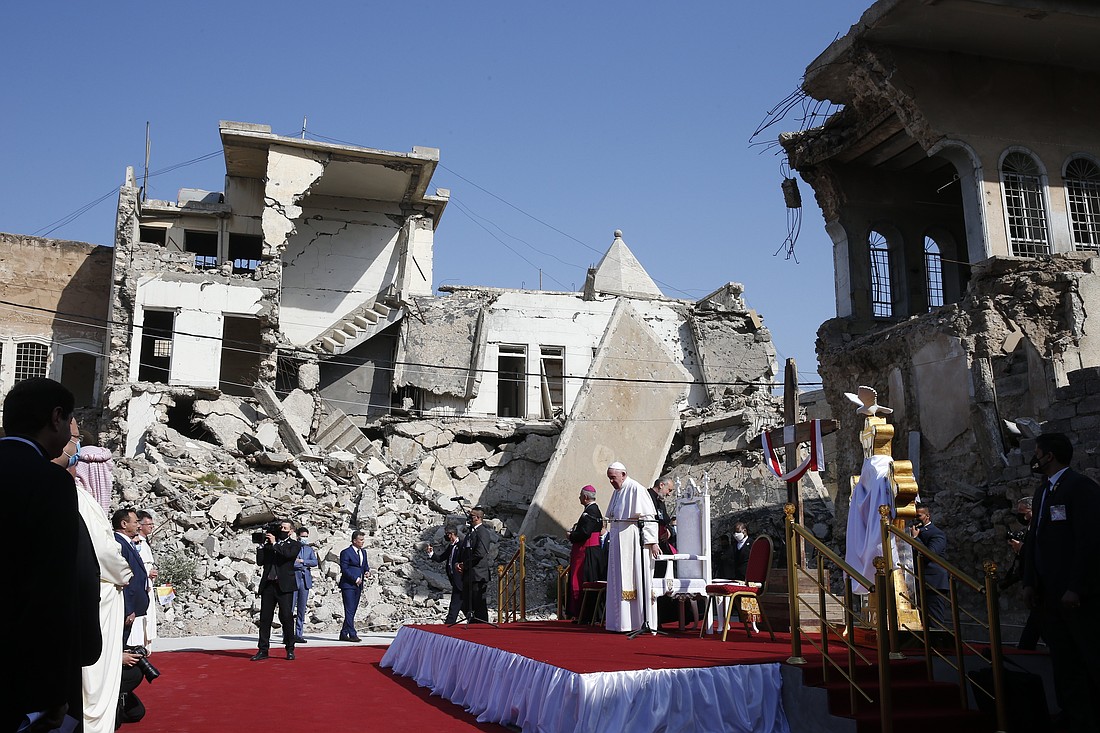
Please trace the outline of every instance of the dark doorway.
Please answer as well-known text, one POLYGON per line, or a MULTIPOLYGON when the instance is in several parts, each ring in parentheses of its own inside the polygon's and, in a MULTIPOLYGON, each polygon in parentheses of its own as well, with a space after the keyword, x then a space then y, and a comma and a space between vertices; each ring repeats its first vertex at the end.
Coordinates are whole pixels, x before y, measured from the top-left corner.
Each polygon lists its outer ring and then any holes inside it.
POLYGON ((169 382, 171 361, 173 347, 174 311, 166 311, 146 310, 144 314, 138 375, 138 381, 158 382, 167 384, 169 382))
POLYGON ((253 317, 225 316, 222 335, 219 388, 223 393, 238 396, 252 396, 251 386, 258 380, 261 344, 259 320, 253 317))

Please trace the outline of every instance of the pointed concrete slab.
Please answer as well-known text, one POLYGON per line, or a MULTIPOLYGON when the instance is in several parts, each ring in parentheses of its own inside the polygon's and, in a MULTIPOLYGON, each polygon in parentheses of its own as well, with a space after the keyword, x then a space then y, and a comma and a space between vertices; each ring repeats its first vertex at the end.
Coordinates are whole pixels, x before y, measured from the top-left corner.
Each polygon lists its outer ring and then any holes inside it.
POLYGON ((597 292, 638 297, 664 297, 661 291, 623 240, 621 230, 616 230, 614 241, 596 268, 594 287, 597 292))
POLYGON ((582 511, 577 499, 580 488, 590 483, 596 487, 600 510, 606 510, 612 490, 606 478, 607 465, 614 461, 624 462, 631 477, 649 487, 659 473, 679 424, 679 405, 693 376, 671 355, 642 315, 625 299, 619 301, 605 331, 596 356, 538 486, 520 532, 531 538, 540 535, 563 536, 582 511))

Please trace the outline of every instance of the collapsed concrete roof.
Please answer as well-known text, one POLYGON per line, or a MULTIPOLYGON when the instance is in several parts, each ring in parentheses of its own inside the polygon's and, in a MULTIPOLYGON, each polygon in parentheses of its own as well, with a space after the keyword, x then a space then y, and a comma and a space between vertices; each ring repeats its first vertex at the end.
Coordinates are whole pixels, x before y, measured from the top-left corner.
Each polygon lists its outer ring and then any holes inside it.
POLYGON ((1094 0, 1065 0, 1055 3, 1032 0, 939 0, 932 4, 925 0, 880 0, 868 8, 846 35, 835 41, 810 64, 806 71, 803 87, 810 96, 840 104, 851 104, 855 93, 848 81, 854 68, 850 59, 860 46, 870 44, 959 53, 1096 71, 1100 69, 1100 57, 1095 50, 1096 39, 1100 34, 1100 9, 1094 0))
POLYGON ((664 295, 623 240, 621 229, 614 232, 615 239, 595 269, 594 289, 598 292, 635 297, 649 298, 654 297, 662 298, 664 295))

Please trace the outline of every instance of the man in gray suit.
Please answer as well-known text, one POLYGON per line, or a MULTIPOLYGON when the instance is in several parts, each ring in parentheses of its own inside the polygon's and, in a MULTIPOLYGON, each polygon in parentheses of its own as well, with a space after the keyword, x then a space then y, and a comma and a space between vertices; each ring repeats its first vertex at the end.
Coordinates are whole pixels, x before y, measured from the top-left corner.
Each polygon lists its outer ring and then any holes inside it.
POLYGON ((305 527, 299 527, 296 532, 301 548, 294 564, 297 587, 294 600, 296 619, 296 643, 303 644, 307 642, 303 635, 305 619, 309 593, 313 583, 311 569, 319 566, 318 559, 316 552, 309 544, 309 529, 305 527))

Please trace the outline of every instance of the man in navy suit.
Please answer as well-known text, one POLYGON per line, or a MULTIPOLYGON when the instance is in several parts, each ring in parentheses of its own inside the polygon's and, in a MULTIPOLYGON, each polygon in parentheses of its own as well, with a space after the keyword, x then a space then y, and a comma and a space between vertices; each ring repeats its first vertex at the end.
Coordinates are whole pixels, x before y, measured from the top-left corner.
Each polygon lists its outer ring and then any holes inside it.
POLYGON ((293 522, 283 520, 274 531, 266 532, 264 543, 257 548, 257 565, 262 566, 259 593, 261 601, 260 610, 258 652, 252 657, 251 661, 261 661, 268 658, 269 654, 271 630, 276 604, 278 608, 287 660, 295 660, 294 646, 295 642, 293 601, 297 585, 294 562, 300 551, 301 545, 294 537, 293 522))
POLYGON ((365 543, 365 533, 357 530, 353 532, 350 546, 342 551, 340 557, 341 574, 338 583, 342 596, 344 608, 344 621, 339 637, 340 641, 360 642, 354 626, 354 618, 360 602, 364 579, 370 573, 366 552, 363 548, 365 543))
MULTIPOLYGON (((935 563, 927 562, 922 554, 920 560, 923 570, 923 580, 925 587, 924 598, 926 619, 933 619, 946 626, 948 622, 949 606, 946 594, 950 586, 946 569, 935 563), (943 591, 943 596, 932 589, 943 591)), ((947 539, 945 533, 933 524, 928 506, 921 504, 915 509, 919 526, 913 528, 911 534, 930 550, 947 560, 947 539)), ((928 628, 934 630, 940 627, 932 623, 928 628)))
POLYGON ((1100 486, 1094 481, 1068 467, 1073 455, 1073 443, 1062 433, 1038 435, 1031 465, 1033 471, 1045 477, 1032 500, 1033 515, 1024 544, 1024 601, 1039 611, 1042 636, 1050 650, 1056 694, 1060 706, 1069 719, 1069 731, 1100 731, 1100 644, 1096 632, 1100 622, 1100 570, 1095 559, 1095 529, 1100 513, 1100 486))
POLYGON ((305 527, 299 527, 296 532, 301 548, 294 564, 296 576, 297 589, 295 595, 294 602, 296 613, 295 642, 301 644, 306 643, 303 633, 309 593, 312 587, 312 577, 311 568, 318 567, 318 558, 316 552, 309 544, 309 529, 305 527))
POLYGON ((438 562, 445 562, 445 569, 452 586, 450 603, 445 623, 450 624, 457 623, 458 614, 462 607, 463 593, 463 584, 462 573, 459 568, 461 557, 461 550, 457 530, 452 527, 445 530, 446 544, 434 552, 431 545, 427 545, 427 550, 432 560, 438 562))
POLYGON ((61 723, 66 712, 78 721, 82 720, 81 667, 98 661, 103 643, 99 626, 99 567, 88 531, 78 511, 78 499, 73 478, 64 468, 49 462, 61 455, 69 441, 74 398, 71 392, 55 380, 32 378, 19 381, 5 397, 3 409, 4 438, 0 440, 0 489, 8 516, 37 520, 9 523, 8 546, 20 553, 3 585, 7 636, 5 649, 7 658, 18 661, 18 668, 9 679, 0 703, 0 730, 15 731, 26 713, 42 712, 48 729, 61 723), (48 535, 44 540, 40 519, 50 521, 48 535))
POLYGON ((133 542, 139 531, 139 521, 136 511, 131 508, 120 508, 112 514, 112 526, 115 532, 115 538, 121 549, 122 555, 133 572, 133 577, 128 585, 123 589, 126 634, 136 619, 147 614, 149 606, 149 596, 146 589, 148 577, 144 562, 133 542))

